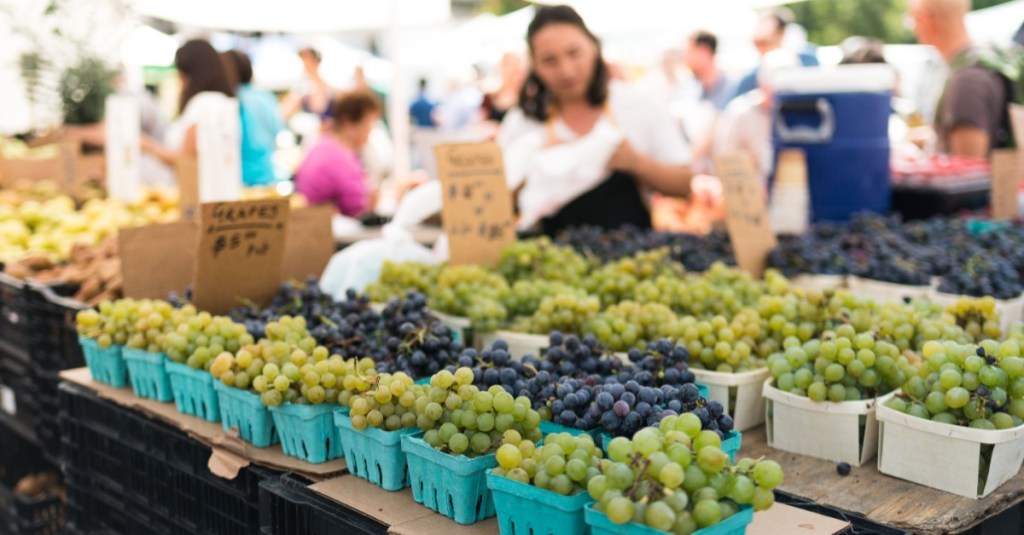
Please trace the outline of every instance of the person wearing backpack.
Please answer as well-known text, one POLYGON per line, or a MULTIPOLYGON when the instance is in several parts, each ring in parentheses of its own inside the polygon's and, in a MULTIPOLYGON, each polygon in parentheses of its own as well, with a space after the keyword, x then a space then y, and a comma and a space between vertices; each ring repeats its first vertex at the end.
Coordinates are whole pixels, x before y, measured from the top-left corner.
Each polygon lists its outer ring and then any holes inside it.
POLYGON ((970 0, 911 0, 909 12, 918 42, 935 47, 951 68, 935 113, 935 128, 940 152, 951 155, 987 159, 992 149, 1014 146, 1007 107, 1017 95, 1018 66, 1014 65, 1008 54, 989 48, 972 45, 963 19, 970 9, 970 0))

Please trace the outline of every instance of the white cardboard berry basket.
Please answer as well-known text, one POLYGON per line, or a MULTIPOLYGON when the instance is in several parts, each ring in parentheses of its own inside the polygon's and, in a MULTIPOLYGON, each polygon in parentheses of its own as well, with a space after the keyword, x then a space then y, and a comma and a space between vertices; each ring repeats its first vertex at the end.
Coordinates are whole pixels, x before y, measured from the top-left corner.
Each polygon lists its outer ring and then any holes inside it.
POLYGON ((905 299, 920 299, 927 298, 933 285, 912 286, 863 278, 851 275, 847 280, 847 286, 851 294, 857 297, 871 299, 880 304, 903 301, 905 299))
POLYGON ((453 333, 453 341, 461 343, 465 347, 471 346, 473 342, 473 333, 470 318, 450 315, 434 311, 429 311, 433 316, 437 317, 440 322, 451 329, 453 333))
POLYGON ((772 448, 835 462, 845 462, 860 467, 876 455, 878 444, 878 427, 875 414, 877 405, 892 397, 892 393, 871 400, 835 402, 818 402, 777 389, 772 384, 774 379, 770 378, 763 383, 763 393, 765 400, 765 416, 767 443, 772 448))
POLYGON ((878 467, 879 472, 954 494, 975 499, 986 497, 1019 472, 1024 461, 1024 426, 1005 430, 982 430, 940 423, 902 413, 884 406, 879 406, 877 413, 879 428, 878 467), (986 474, 981 464, 982 449, 991 446, 991 454, 986 474))
MULTIPOLYGON (((1017 298, 1006 300, 996 300, 996 309, 1000 317, 1000 328, 1005 334, 1013 324, 1019 322, 1024 321, 1024 294, 1023 294, 1017 298)), ((929 292, 928 299, 944 306, 948 306, 954 304, 962 297, 969 299, 977 299, 969 296, 963 296, 939 292, 937 289, 933 289, 929 292)))
POLYGON ((527 355, 540 356, 545 348, 550 347, 550 340, 548 336, 515 332, 513 331, 496 331, 489 333, 478 333, 476 337, 476 346, 482 349, 491 347, 492 343, 499 339, 506 341, 509 347, 509 353, 512 358, 518 360, 527 355))
POLYGON ((801 274, 799 274, 789 279, 790 286, 795 289, 800 289, 808 291, 826 291, 846 288, 846 275, 801 274))
POLYGON ((694 374, 698 383, 708 386, 708 398, 719 402, 725 407, 726 411, 734 420, 734 429, 738 431, 744 431, 757 426, 764 422, 765 411, 762 393, 762 386, 766 378, 770 378, 770 371, 766 368, 748 372, 732 373, 689 368, 694 374))

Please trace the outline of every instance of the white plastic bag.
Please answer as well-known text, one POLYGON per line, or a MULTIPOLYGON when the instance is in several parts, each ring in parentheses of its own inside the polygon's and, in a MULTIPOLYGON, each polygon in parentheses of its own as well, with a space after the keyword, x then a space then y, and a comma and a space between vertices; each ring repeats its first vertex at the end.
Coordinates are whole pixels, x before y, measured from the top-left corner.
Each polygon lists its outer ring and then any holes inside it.
POLYGON ((381 238, 360 241, 334 254, 325 269, 320 280, 321 289, 338 300, 344 300, 347 289, 353 289, 359 292, 363 292, 367 285, 378 280, 384 261, 401 262, 411 261, 421 263, 434 264, 438 262, 431 250, 415 242, 410 232, 396 225, 390 224, 383 227, 381 238))

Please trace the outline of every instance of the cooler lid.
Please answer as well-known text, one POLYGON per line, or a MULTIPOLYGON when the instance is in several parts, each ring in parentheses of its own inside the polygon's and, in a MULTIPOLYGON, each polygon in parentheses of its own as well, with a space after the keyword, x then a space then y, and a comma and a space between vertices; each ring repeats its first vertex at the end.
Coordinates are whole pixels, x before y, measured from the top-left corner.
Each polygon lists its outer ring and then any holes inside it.
POLYGON ((772 76, 772 86, 776 94, 823 94, 846 93, 883 92, 894 90, 896 82, 895 70, 892 66, 884 64, 860 64, 856 65, 842 65, 831 67, 810 67, 780 70, 772 76))

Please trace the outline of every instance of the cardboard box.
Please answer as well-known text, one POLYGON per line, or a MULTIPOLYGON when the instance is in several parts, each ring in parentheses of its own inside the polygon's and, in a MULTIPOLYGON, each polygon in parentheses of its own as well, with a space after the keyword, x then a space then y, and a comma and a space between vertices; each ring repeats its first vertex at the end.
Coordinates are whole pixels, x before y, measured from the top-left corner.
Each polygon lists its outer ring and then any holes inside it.
POLYGON ((449 315, 434 311, 430 313, 437 317, 441 323, 445 325, 451 329, 453 333, 453 341, 460 343, 467 348, 473 346, 473 331, 471 327, 471 321, 465 317, 449 315))
POLYGON ((696 378, 697 382, 708 386, 708 397, 722 404, 734 421, 734 429, 738 431, 744 431, 762 424, 765 418, 764 399, 762 395, 762 386, 766 378, 770 378, 770 371, 766 368, 749 372, 729 373, 690 368, 696 378))
POLYGON ((767 511, 755 512, 753 522, 747 526, 746 535, 775 535, 794 534, 798 533, 802 535, 829 535, 843 533, 850 527, 850 522, 832 518, 784 504, 776 503, 767 511))
POLYGON ((859 298, 871 299, 880 304, 895 302, 901 302, 906 299, 920 299, 927 298, 931 289, 931 285, 912 286, 873 280, 852 276, 847 279, 847 283, 850 293, 859 298))
POLYGON ((493 535, 499 532, 497 518, 493 517, 471 525, 461 525, 442 515, 433 512, 413 500, 411 489, 407 488, 396 492, 387 491, 354 475, 345 475, 320 482, 308 487, 312 490, 348 508, 389 526, 389 533, 395 535, 493 535))
POLYGON ((876 455, 878 443, 878 426, 875 416, 875 408, 886 400, 892 397, 891 393, 881 397, 862 401, 818 402, 777 389, 772 386, 773 378, 764 381, 763 392, 766 402, 765 406, 767 443, 770 447, 835 462, 846 462, 854 466, 861 466, 876 455))
POLYGON ((484 333, 478 334, 476 338, 477 346, 483 348, 490 348, 493 342, 499 339, 506 341, 509 346, 509 352, 512 358, 518 360, 527 355, 533 355, 539 357, 550 344, 549 337, 545 335, 541 335, 521 333, 510 331, 497 331, 492 333, 484 333))
POLYGON ((801 274, 789 279, 790 285, 793 289, 800 289, 810 291, 824 291, 842 289, 847 287, 846 275, 801 274))
POLYGON ((316 481, 344 472, 346 467, 344 460, 340 459, 320 464, 313 464, 285 455, 280 445, 264 448, 257 448, 225 432, 219 422, 210 422, 178 412, 173 403, 165 403, 136 397, 130 388, 116 388, 93 381, 87 367, 61 371, 60 378, 95 391, 101 397, 123 406, 137 410, 152 418, 162 421, 175 427, 191 437, 211 447, 212 453, 208 466, 211 472, 226 479, 234 479, 240 469, 250 464, 256 464, 278 470, 295 472, 316 481))
POLYGON ((883 405, 877 408, 879 431, 878 470, 883 473, 947 492, 975 499, 987 496, 1018 473, 1024 460, 1024 427, 1002 430, 988 431, 930 421, 893 410, 883 405), (981 464, 982 450, 986 445, 992 448, 987 474, 981 464))

